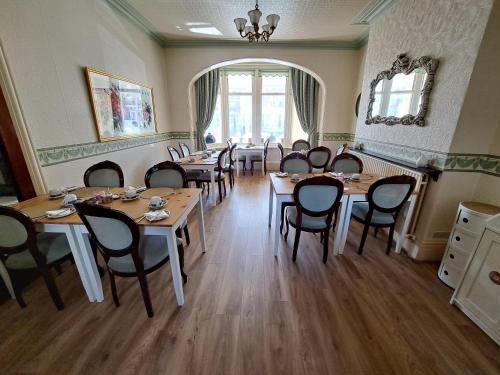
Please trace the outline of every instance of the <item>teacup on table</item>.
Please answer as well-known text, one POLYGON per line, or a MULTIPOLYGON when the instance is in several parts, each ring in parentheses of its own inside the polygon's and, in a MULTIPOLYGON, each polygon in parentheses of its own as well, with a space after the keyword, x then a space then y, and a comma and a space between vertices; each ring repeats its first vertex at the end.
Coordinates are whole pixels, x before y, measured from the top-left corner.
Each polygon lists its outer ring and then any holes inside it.
POLYGON ((66 205, 70 205, 76 202, 78 198, 77 198, 76 194, 68 194, 64 197, 63 204, 66 205))
POLYGON ((290 179, 291 179, 292 182, 297 182, 301 179, 300 178, 299 174, 292 174, 290 179))
POLYGON ((164 202, 162 198, 158 196, 154 196, 150 198, 149 204, 151 208, 160 208, 163 204, 164 202))
POLYGON ((137 190, 134 188, 130 188, 125 191, 125 197, 128 198, 135 198, 137 195, 137 190))
POLYGON ((50 189, 48 195, 51 198, 55 197, 59 197, 63 194, 61 189, 50 189))
POLYGON ((361 175, 357 173, 355 173, 351 175, 351 180, 354 181, 360 181, 361 175))

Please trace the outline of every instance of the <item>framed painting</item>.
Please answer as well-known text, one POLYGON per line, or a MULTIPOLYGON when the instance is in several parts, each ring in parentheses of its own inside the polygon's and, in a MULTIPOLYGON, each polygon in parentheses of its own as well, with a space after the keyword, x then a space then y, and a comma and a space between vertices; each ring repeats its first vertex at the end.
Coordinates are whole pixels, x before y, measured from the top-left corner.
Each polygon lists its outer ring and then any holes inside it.
POLYGON ((154 106, 153 88, 147 85, 108 73, 87 67, 85 70, 98 137, 100 142, 150 135, 157 133, 154 106))

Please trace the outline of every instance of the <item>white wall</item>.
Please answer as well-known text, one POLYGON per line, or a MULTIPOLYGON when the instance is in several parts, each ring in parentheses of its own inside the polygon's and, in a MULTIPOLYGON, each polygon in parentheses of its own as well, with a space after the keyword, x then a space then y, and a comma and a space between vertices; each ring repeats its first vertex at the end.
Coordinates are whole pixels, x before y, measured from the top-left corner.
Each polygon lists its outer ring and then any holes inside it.
MULTIPOLYGON (((163 50, 144 33, 110 8, 104 0, 57 0, 45 1, 25 0, 19 1, 5 0, 0 2, 0 37, 27 124, 34 148, 41 148, 95 142, 97 138, 83 67, 89 66, 153 85, 158 132, 169 130, 167 105, 168 101, 164 67, 163 50)), ((166 152, 162 148, 160 143, 153 148, 148 146, 135 148, 119 153, 110 153, 92 158, 41 168, 48 186, 54 186, 66 183, 80 183, 85 169, 93 162, 108 159, 120 162, 129 183, 139 182, 133 164, 140 159, 148 164, 165 159, 166 152)))

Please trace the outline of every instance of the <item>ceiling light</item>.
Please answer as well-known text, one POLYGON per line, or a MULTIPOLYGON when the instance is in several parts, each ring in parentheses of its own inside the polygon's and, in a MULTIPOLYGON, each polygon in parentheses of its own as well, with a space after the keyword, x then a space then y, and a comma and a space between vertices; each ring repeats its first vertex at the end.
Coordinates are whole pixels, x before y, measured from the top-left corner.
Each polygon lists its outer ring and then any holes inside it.
POLYGON ((209 35, 223 35, 217 28, 213 27, 193 27, 189 28, 189 31, 195 33, 209 35))
POLYGON ((269 38, 273 33, 277 26, 281 16, 275 14, 271 14, 266 17, 267 22, 268 23, 262 26, 262 32, 259 32, 259 21, 262 13, 259 9, 258 0, 256 0, 256 4, 254 9, 248 12, 248 15, 250 20, 251 26, 245 26, 248 20, 244 18, 238 18, 234 19, 237 31, 239 32, 241 37, 249 40, 249 42, 257 42, 261 40, 268 42, 269 38))

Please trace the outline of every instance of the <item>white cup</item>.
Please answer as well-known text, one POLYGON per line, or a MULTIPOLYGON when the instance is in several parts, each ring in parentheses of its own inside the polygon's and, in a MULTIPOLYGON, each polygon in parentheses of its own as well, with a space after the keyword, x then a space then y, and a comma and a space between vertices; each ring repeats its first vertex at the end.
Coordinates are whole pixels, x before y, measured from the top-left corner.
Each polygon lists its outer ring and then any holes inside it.
POLYGON ((295 181, 299 180, 299 175, 297 174, 292 174, 291 179, 291 180, 295 181))
POLYGON ((125 192, 125 196, 128 198, 133 198, 137 196, 137 190, 134 188, 130 188, 125 192))
POLYGON ((50 189, 49 192, 49 196, 53 197, 58 196, 60 196, 62 194, 62 190, 60 189, 50 189))
POLYGON ((361 176, 359 175, 361 174, 355 173, 351 175, 351 179, 355 181, 359 181, 361 176))
POLYGON ((74 203, 77 199, 77 196, 74 194, 67 194, 64 198, 64 204, 67 205, 74 203))
POLYGON ((150 198, 150 203, 149 203, 151 207, 160 207, 162 204, 162 198, 158 196, 154 196, 150 198))

